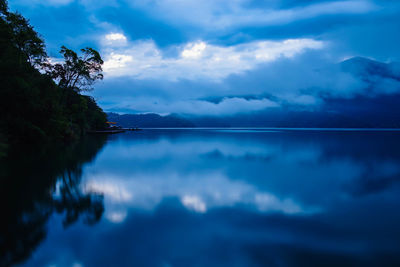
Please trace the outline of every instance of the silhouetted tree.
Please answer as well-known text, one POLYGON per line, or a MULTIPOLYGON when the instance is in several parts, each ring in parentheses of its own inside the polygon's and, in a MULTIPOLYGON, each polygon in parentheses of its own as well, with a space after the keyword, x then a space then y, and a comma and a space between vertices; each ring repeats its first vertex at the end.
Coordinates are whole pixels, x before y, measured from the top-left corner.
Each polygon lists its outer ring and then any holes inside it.
POLYGON ((0 0, 0 14, 3 16, 8 10, 8 4, 6 0, 0 0))
POLYGON ((13 42, 21 53, 24 54, 22 58, 28 60, 31 65, 38 66, 47 59, 47 54, 45 50, 45 44, 38 34, 29 23, 23 16, 17 13, 7 13, 7 19, 12 29, 13 33, 13 42))
POLYGON ((77 92, 88 91, 93 90, 92 85, 98 80, 103 79, 102 68, 103 61, 99 53, 95 50, 91 48, 87 48, 81 49, 82 55, 80 56, 74 51, 62 46, 60 53, 63 55, 65 63, 58 63, 50 67, 49 73, 58 83, 61 88, 70 89, 77 92))
POLYGON ((45 50, 45 44, 39 35, 22 15, 8 11, 6 0, 0 0, 0 136, 0 154, 7 143, 36 142, 41 142, 47 139, 76 139, 88 130, 102 129, 106 126, 106 115, 96 103, 93 98, 81 95, 80 92, 90 90, 95 81, 103 78, 101 66, 104 62, 98 52, 90 48, 81 49, 81 56, 63 46, 61 52, 64 58, 64 63, 51 64, 45 50))
POLYGON ((43 40, 30 24, 28 20, 24 18, 21 14, 17 13, 13 13, 8 11, 7 1, 3 0, 0 0, 0 10, 1 18, 7 23, 8 29, 10 32, 11 41, 16 48, 18 49, 19 53, 19 60, 22 61, 26 60, 34 66, 38 66, 47 59, 47 54, 45 50, 45 44, 43 40))

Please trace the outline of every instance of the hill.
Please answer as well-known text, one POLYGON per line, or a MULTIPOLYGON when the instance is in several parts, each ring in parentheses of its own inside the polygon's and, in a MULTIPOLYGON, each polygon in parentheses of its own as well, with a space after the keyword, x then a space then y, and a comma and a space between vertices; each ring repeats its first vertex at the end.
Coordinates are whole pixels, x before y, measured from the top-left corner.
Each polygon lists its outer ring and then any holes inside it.
POLYGON ((348 73, 364 82, 368 94, 357 94, 350 97, 339 97, 331 95, 323 95, 323 104, 316 107, 302 107, 291 105, 287 105, 277 108, 270 108, 257 112, 227 116, 196 116, 184 114, 177 114, 165 116, 154 114, 130 114, 120 115, 113 113, 108 113, 109 119, 117 122, 124 127, 140 127, 144 128, 151 127, 285 127, 328 128, 400 128, 400 92, 400 71, 400 66, 397 62, 388 64, 361 57, 355 57, 339 63, 341 71, 348 73))
POLYGON ((151 113, 147 114, 128 114, 120 115, 116 113, 107 113, 108 120, 115 122, 122 126, 131 128, 135 127, 146 128, 159 128, 180 127, 184 128, 191 127, 195 127, 195 124, 188 120, 177 115, 173 115, 163 116, 156 114, 151 113))

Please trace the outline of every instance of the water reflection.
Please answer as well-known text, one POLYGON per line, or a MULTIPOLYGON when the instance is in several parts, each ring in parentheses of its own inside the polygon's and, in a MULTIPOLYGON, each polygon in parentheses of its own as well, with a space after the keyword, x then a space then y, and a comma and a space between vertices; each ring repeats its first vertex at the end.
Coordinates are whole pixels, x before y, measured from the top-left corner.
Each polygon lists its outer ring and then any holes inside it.
POLYGON ((59 146, 54 144, 31 148, 16 148, 11 151, 11 155, 0 163, 1 176, 0 195, 0 201, 2 205, 0 245, 0 266, 8 266, 22 261, 28 258, 38 245, 46 236, 46 224, 53 212, 64 215, 63 226, 66 227, 77 221, 79 217, 83 217, 83 222, 93 224, 100 220, 104 210, 102 194, 84 194, 80 188, 80 182, 82 175, 82 167, 85 162, 90 162, 105 143, 105 138, 92 138, 83 140, 68 147, 59 146))
POLYGON ((101 171, 93 172, 88 168, 85 178, 89 188, 102 192, 109 196, 109 203, 120 203, 145 209, 155 209, 165 197, 178 197, 183 205, 193 210, 203 212, 210 208, 243 204, 251 204, 264 211, 278 211, 286 213, 313 213, 352 195, 382 190, 384 184, 398 182, 400 171, 397 133, 340 133, 297 132, 271 133, 253 132, 246 134, 242 131, 227 134, 213 131, 181 132, 171 130, 167 132, 152 131, 141 135, 121 135, 105 149, 103 154, 98 160, 98 164, 102 166, 101 171))
MULTIPOLYGON (((400 145, 398 132, 337 132, 283 131, 223 131, 210 130, 150 130, 111 136, 95 158, 95 148, 91 157, 76 158, 76 167, 57 173, 58 181, 53 183, 50 210, 59 209, 64 215, 47 215, 49 234, 31 258, 26 262, 27 266, 163 266, 316 266, 354 266, 395 266, 400 264, 400 214, 400 145), (66 228, 56 226, 76 220, 82 211, 87 217, 66 228), (97 221, 102 214, 104 204, 104 213, 99 223, 91 228, 82 223, 97 221), (58 209, 56 203, 69 203, 60 205, 64 208, 58 209), (72 185, 63 190, 65 184, 72 185)), ((44 205, 39 210, 45 211, 44 205)))

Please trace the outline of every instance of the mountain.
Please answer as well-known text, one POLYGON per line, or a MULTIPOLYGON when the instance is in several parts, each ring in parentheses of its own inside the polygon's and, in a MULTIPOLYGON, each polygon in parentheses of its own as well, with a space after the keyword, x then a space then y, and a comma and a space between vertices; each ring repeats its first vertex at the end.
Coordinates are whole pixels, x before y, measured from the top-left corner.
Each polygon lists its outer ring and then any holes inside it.
POLYGON ((151 113, 143 114, 126 114, 120 115, 116 113, 107 113, 108 120, 113 122, 117 122, 121 126, 129 128, 135 127, 144 128, 157 128, 180 127, 195 127, 195 125, 190 121, 177 115, 171 115, 163 116, 156 114, 151 113))
POLYGON ((364 102, 362 111, 351 109, 351 101, 364 101, 362 98, 357 100, 347 100, 350 102, 343 102, 339 101, 330 103, 330 108, 338 110, 343 110, 347 112, 317 110, 319 111, 282 110, 278 109, 272 109, 250 114, 240 114, 233 116, 210 117, 208 116, 195 116, 197 117, 176 115, 170 116, 161 116, 157 114, 131 114, 119 115, 115 113, 107 113, 109 120, 115 122, 124 127, 157 128, 180 128, 203 127, 282 127, 305 128, 400 128, 400 115, 398 111, 394 113, 386 109, 382 109, 378 112, 374 112, 374 109, 386 105, 390 99, 382 99, 373 108, 368 101, 364 102))
POLYGON ((354 57, 339 63, 343 71, 351 73, 357 76, 367 76, 376 75, 384 77, 392 77, 394 76, 391 69, 391 66, 388 64, 361 57, 354 57))
POLYGON ((300 108, 299 106, 287 106, 276 108, 270 108, 257 112, 227 116, 199 116, 175 114, 166 116, 162 116, 155 114, 131 114, 119 115, 115 113, 108 113, 109 120, 114 121, 125 127, 225 127, 282 127, 327 128, 400 128, 400 63, 384 63, 361 57, 355 57, 339 63, 341 71, 348 73, 363 81, 366 87, 366 94, 360 94, 349 97, 323 96, 323 104, 317 107, 300 108))
POLYGON ((368 80, 372 77, 376 77, 387 78, 395 80, 400 81, 400 64, 396 62, 390 63, 384 63, 380 62, 370 59, 362 57, 354 57, 340 63, 340 66, 343 71, 350 73, 357 77, 368 80))

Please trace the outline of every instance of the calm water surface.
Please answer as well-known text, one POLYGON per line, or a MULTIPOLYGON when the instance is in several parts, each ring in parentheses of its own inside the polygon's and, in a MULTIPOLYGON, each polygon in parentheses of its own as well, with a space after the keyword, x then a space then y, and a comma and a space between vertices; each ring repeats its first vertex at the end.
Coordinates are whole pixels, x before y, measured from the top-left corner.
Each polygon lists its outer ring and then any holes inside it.
POLYGON ((55 147, 44 147, 30 152, 18 153, 1 162, 0 200, 2 207, 0 245, 0 265, 43 266, 276 266, 400 266, 400 132, 372 132, 245 130, 174 130, 147 130, 104 137, 90 137, 67 148, 55 147))

